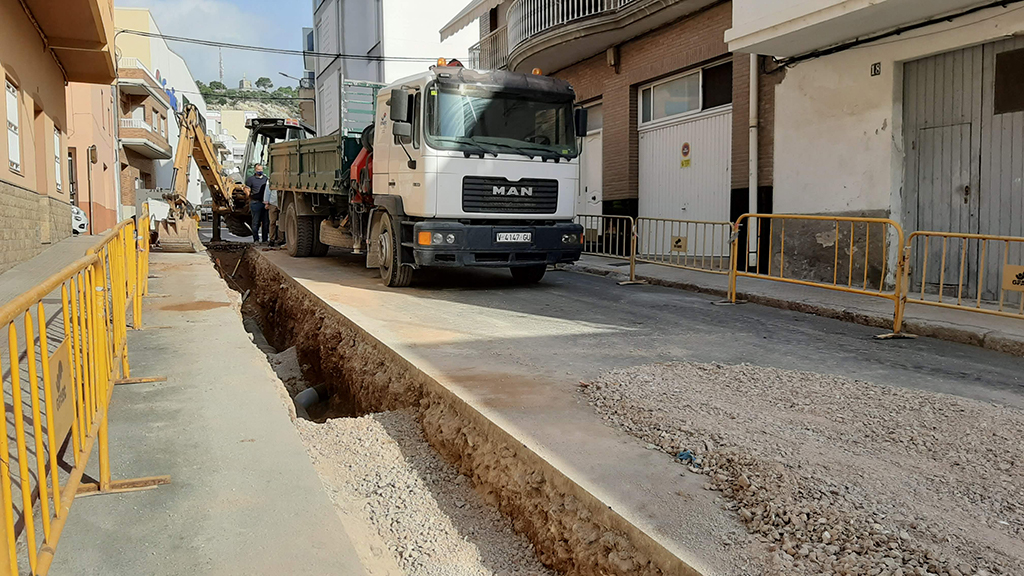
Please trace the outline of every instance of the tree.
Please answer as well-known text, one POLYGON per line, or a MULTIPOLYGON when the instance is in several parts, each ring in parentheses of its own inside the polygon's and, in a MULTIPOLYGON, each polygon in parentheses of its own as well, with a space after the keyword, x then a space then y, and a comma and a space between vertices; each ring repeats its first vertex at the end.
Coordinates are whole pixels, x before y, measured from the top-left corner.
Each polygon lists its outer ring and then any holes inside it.
POLYGON ((200 91, 201 91, 206 88, 207 88, 207 85, 201 81, 197 80, 196 83, 196 84, 200 91))
POLYGON ((259 77, 255 83, 255 86, 264 90, 268 90, 273 87, 273 82, 267 77, 259 77))
POLYGON ((222 82, 218 81, 210 81, 209 88, 216 91, 221 91, 226 90, 226 86, 222 82))

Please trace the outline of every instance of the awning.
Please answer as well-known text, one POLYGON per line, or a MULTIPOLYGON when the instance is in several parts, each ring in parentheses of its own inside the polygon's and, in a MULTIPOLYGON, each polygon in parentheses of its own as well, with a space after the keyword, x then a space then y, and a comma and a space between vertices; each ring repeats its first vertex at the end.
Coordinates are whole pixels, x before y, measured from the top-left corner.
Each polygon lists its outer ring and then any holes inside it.
POLYGON ((468 5, 440 30, 441 41, 443 41, 470 25, 480 17, 486 14, 493 8, 500 4, 505 0, 471 0, 468 5))

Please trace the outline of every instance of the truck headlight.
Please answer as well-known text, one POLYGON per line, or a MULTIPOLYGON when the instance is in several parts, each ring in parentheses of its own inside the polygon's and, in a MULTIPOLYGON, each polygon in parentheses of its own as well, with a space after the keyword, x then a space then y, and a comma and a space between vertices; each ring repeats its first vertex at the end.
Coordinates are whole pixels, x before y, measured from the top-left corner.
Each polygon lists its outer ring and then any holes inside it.
POLYGON ((456 236, 454 234, 450 233, 446 236, 446 240, 448 244, 454 244, 456 240, 456 236))
POLYGON ((562 236, 562 240, 563 244, 573 244, 577 243, 578 239, 577 235, 571 234, 566 234, 562 236))
POLYGON ((444 243, 444 239, 442 234, 438 232, 434 232, 432 236, 432 243, 435 244, 442 244, 444 243))

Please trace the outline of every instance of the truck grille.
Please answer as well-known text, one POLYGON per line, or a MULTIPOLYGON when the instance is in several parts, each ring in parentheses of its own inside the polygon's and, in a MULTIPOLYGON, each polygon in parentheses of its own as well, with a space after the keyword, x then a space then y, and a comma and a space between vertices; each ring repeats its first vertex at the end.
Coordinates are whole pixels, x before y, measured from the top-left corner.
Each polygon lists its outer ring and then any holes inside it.
POLYGON ((463 180, 463 211, 469 213, 506 213, 551 214, 556 213, 558 196, 558 181, 549 179, 523 179, 512 183, 504 178, 467 176, 463 180))

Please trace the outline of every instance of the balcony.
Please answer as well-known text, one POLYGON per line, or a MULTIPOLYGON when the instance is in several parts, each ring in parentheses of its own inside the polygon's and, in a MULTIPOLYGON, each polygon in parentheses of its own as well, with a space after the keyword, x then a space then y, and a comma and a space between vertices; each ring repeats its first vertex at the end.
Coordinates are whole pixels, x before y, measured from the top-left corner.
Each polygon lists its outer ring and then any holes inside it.
POLYGON ((53 0, 23 0, 22 5, 32 18, 63 67, 70 82, 109 84, 115 79, 114 55, 113 0, 69 0, 57 2, 53 0))
POLYGON ((138 58, 120 58, 118 62, 118 84, 120 92, 141 96, 150 96, 162 103, 165 109, 170 109, 170 102, 167 94, 152 72, 138 58))
POLYGON ((121 118, 119 135, 122 146, 148 158, 155 159, 170 159, 172 155, 172 149, 166 138, 160 129, 154 127, 144 120, 133 118, 121 118))
POLYGON ((759 0, 733 0, 733 28, 725 33, 729 48, 732 52, 748 52, 783 57, 792 57, 842 43, 853 39, 872 35, 959 12, 986 3, 978 0, 820 0, 813 2, 802 0, 781 0, 774 2, 759 0))
POLYGON ((493 70, 506 69, 508 64, 507 27, 501 27, 483 38, 477 43, 469 48, 469 68, 477 70, 493 70))
POLYGON ((539 68, 546 73, 556 71, 601 53, 611 47, 715 4, 717 0, 516 0, 508 7, 508 69, 518 71, 539 68))

